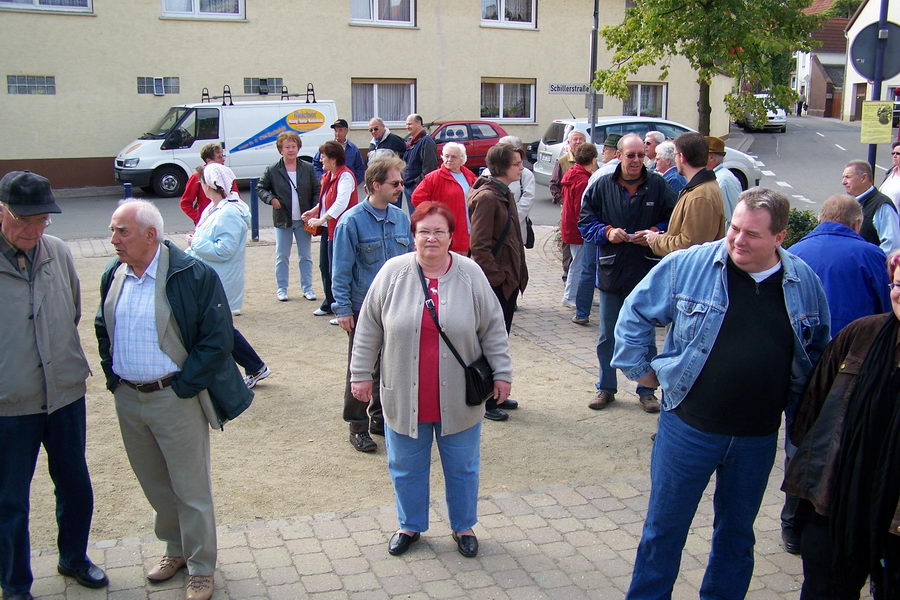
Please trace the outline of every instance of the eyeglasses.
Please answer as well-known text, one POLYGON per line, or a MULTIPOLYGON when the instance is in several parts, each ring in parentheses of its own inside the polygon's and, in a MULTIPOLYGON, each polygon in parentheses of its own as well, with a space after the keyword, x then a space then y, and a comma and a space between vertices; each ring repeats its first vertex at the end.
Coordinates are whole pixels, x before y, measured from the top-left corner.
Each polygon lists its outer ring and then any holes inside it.
POLYGON ((900 283, 894 282, 888 284, 888 286, 891 291, 895 291, 900 290, 900 283))
POLYGON ((891 152, 891 155, 894 156, 900 156, 900 152, 891 152))
POLYGON ((390 181, 386 181, 382 184, 384 185, 392 187, 401 187, 403 183, 402 180, 394 180, 390 181))
POLYGON ((623 156, 627 159, 633 159, 637 158, 642 159, 646 158, 644 153, 627 153, 623 156))
POLYGON ((52 222, 51 217, 48 215, 41 216, 23 217, 17 216, 8 205, 3 204, 3 208, 9 213, 19 226, 24 228, 31 227, 36 229, 48 227, 52 222))
POLYGON ((376 132, 380 130, 382 128, 378 127, 371 127, 367 129, 370 132, 376 132))
POLYGON ((443 239, 449 236, 449 231, 445 230, 418 230, 415 235, 418 237, 425 239, 432 237, 439 239, 443 239))

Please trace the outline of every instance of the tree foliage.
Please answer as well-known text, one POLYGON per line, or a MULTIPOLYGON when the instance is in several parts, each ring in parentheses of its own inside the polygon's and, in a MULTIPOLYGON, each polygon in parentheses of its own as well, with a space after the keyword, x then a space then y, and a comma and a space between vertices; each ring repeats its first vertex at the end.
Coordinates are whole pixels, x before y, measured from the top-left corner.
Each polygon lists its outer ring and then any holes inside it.
POLYGON ((628 98, 628 79, 642 67, 656 65, 660 70, 660 81, 668 77, 673 56, 684 57, 696 73, 700 90, 698 99, 699 129, 701 133, 709 134, 710 103, 709 88, 714 75, 730 76, 738 83, 737 88, 724 98, 728 112, 737 120, 744 120, 745 114, 765 114, 764 102, 752 96, 754 92, 768 91, 774 103, 788 108, 797 96, 784 82, 776 82, 778 57, 797 50, 809 51, 814 43, 809 35, 824 18, 820 15, 807 15, 802 12, 810 0, 637 0, 634 7, 627 9, 622 24, 603 27, 601 35, 612 54, 610 68, 597 70, 593 84, 596 88, 621 99, 628 98))
POLYGON ((855 13, 862 1, 863 0, 835 0, 824 14, 829 18, 839 17, 840 18, 850 18, 855 13))

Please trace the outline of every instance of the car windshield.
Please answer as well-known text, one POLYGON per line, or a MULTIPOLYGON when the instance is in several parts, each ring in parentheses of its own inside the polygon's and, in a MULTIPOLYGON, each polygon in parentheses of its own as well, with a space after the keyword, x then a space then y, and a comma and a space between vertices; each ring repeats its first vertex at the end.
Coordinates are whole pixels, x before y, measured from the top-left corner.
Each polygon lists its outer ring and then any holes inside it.
POLYGON ((166 137, 175 124, 179 122, 182 118, 190 109, 182 107, 172 107, 167 112, 150 130, 140 137, 140 139, 162 139, 166 137))

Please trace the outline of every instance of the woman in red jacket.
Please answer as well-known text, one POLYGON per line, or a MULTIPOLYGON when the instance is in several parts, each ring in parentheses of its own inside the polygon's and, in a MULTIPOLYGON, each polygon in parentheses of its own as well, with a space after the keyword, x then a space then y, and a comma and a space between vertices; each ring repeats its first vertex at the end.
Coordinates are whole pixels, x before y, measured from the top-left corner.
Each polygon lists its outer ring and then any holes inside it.
POLYGON ((563 197, 560 230, 562 243, 569 245, 573 257, 566 283, 562 304, 574 309, 578 283, 581 274, 583 241, 577 226, 581 209, 581 200, 591 174, 596 166, 597 151, 596 146, 590 143, 582 143, 575 151, 575 163, 564 175, 561 182, 563 197))
POLYGON ((469 226, 466 196, 476 177, 471 171, 463 166, 467 159, 464 146, 455 142, 447 142, 442 149, 442 164, 440 168, 427 174, 416 188, 411 198, 414 208, 426 201, 437 201, 447 205, 453 215, 456 225, 450 245, 450 250, 466 256, 469 251, 469 226))

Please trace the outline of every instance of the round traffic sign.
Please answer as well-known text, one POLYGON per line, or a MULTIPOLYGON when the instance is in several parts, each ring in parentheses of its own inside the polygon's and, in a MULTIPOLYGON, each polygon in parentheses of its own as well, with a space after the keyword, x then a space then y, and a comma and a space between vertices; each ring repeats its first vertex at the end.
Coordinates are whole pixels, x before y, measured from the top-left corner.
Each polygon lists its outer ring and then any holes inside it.
MULTIPOLYGON (((878 23, 874 22, 862 29, 857 36, 851 46, 851 65, 861 76, 870 81, 877 79, 875 71, 875 51, 878 39, 878 23)), ((889 79, 900 73, 900 25, 887 21, 886 26, 888 33, 884 56, 884 61, 881 80, 889 79)))

